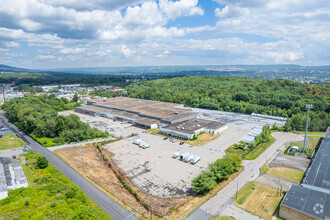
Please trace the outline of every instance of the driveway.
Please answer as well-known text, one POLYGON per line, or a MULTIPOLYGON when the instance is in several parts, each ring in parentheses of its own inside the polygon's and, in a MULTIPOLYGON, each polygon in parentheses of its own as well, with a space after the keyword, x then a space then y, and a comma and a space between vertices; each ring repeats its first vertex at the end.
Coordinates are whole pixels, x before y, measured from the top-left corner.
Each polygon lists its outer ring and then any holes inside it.
MULTIPOLYGON (((205 203, 198 209, 206 211, 214 216, 222 214, 223 210, 230 205, 229 201, 233 198, 237 190, 237 185, 239 189, 245 185, 248 181, 252 181, 257 178, 259 174, 259 170, 266 161, 268 157, 268 159, 272 157, 277 151, 280 148, 286 143, 289 142, 302 141, 303 137, 299 135, 290 133, 276 132, 272 134, 275 139, 274 143, 267 148, 257 159, 249 161, 244 161, 244 165, 245 167, 244 171, 226 186, 213 197, 205 203)), ((199 219, 195 211, 186 218, 192 220, 199 219)), ((197 212, 200 213, 200 211, 197 212)))

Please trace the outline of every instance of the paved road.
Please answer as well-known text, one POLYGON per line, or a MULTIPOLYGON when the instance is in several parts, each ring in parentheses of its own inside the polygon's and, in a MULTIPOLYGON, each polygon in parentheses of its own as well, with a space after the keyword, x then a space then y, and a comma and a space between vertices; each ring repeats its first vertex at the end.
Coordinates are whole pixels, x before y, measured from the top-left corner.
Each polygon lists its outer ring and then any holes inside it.
POLYGON ((213 197, 204 204, 198 209, 189 215, 186 219, 192 220, 196 220, 201 219, 200 215, 201 211, 199 210, 206 211, 213 215, 219 215, 231 204, 230 202, 236 193, 237 189, 237 184, 239 189, 244 186, 247 182, 253 180, 259 176, 259 170, 266 161, 267 160, 272 158, 280 147, 287 142, 292 141, 302 141, 303 137, 302 136, 290 133, 276 132, 272 134, 276 141, 262 153, 257 159, 249 161, 245 160, 242 162, 245 167, 244 171, 226 186, 213 197))
POLYGON ((0 119, 11 129, 16 133, 17 132, 21 134, 23 139, 33 150, 46 157, 52 165, 58 169, 78 187, 95 202, 95 203, 115 220, 129 219, 129 220, 133 219, 137 219, 135 216, 113 200, 92 184, 54 154, 46 148, 41 145, 29 136, 21 132, 19 132, 17 127, 13 123, 8 122, 7 118, 0 114, 0 119))

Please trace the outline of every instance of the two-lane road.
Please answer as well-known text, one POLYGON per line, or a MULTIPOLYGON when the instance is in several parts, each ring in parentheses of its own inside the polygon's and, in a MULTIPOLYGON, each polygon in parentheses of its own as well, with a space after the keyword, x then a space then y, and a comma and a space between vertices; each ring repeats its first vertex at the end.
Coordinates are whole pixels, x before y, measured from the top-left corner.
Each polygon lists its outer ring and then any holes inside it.
POLYGON ((0 117, 5 125, 7 126, 15 132, 19 133, 23 136, 21 138, 35 151, 40 154, 46 157, 53 166, 55 167, 68 178, 87 195, 102 209, 115 220, 119 220, 126 219, 128 220, 137 219, 133 214, 128 211, 104 193, 74 170, 67 164, 54 154, 46 148, 41 145, 29 136, 21 132, 19 132, 17 127, 13 124, 9 122, 5 116, 0 115, 0 117))

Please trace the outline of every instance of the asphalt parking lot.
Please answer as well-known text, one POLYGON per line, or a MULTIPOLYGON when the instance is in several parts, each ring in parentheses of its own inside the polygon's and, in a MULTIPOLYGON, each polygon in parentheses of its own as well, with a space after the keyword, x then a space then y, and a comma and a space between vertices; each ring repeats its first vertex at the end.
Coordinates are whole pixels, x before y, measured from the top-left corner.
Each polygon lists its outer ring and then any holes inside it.
POLYGON ((186 144, 181 145, 177 142, 172 143, 168 139, 164 141, 162 137, 145 133, 141 133, 137 136, 124 139, 110 144, 104 147, 116 155, 111 159, 122 169, 135 185, 139 187, 142 191, 150 193, 154 195, 161 196, 165 193, 165 195, 173 197, 182 196, 190 193, 192 179, 208 167, 208 164, 218 159, 223 157, 225 149, 229 147, 232 143, 236 142, 249 132, 249 130, 234 127, 230 127, 222 132, 218 138, 201 147, 193 146, 186 144), (187 152, 194 154, 200 155, 201 160, 194 165, 172 158, 173 152, 178 152, 182 153, 187 152), (149 144, 151 148, 143 149, 132 143, 132 141, 138 138, 149 144))

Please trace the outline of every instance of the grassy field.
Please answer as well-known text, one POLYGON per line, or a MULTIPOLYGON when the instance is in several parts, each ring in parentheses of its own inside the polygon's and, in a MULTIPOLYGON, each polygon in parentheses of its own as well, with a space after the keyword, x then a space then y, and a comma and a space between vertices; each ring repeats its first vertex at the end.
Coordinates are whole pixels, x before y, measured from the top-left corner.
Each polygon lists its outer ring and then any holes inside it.
POLYGON ((265 172, 268 174, 286 179, 297 182, 299 183, 301 180, 304 174, 304 172, 302 171, 290 168, 282 167, 266 167, 265 172))
POLYGON ((13 138, 17 138, 17 136, 13 134, 8 134, 0 138, 0 150, 4 150, 9 149, 23 147, 25 144, 25 142, 19 138, 16 140, 10 140, 13 138))
POLYGON ((173 139, 177 141, 178 142, 182 142, 195 146, 202 146, 215 139, 219 137, 219 135, 211 134, 207 133, 199 134, 196 140, 190 140, 182 139, 174 137, 168 136, 164 134, 157 132, 158 133, 153 133, 153 129, 150 130, 149 130, 145 133, 155 134, 158 136, 165 138, 166 137, 170 139, 173 139), (152 133, 150 133, 151 131, 152 133))
POLYGON ((150 134, 154 134, 158 133, 159 128, 153 128, 155 129, 150 129, 144 132, 150 134))
POLYGON ((0 201, 0 219, 88 219, 92 220, 96 219, 101 220, 106 219, 110 220, 111 218, 77 187, 67 178, 62 174, 56 168, 49 164, 47 168, 43 169, 36 169, 36 159, 41 155, 31 152, 25 154, 27 163, 22 166, 30 187, 25 188, 21 188, 13 190, 9 190, 8 197, 0 201))
POLYGON ((197 136, 199 137, 195 140, 187 140, 183 142, 187 142, 185 143, 196 146, 202 146, 211 141, 217 138, 218 137, 220 136, 218 135, 206 133, 204 133, 197 136))
MULTIPOLYGON (((320 136, 307 136, 306 144, 306 148, 314 149, 316 146, 320 138, 320 136)), ((294 146, 303 147, 304 141, 299 141, 301 142, 294 142, 292 143, 294 146)))
POLYGON ((283 196, 282 192, 278 193, 277 189, 267 186, 255 182, 249 183, 249 185, 239 192, 238 196, 235 201, 236 205, 248 211, 266 219, 271 219, 273 215, 283 196))
POLYGON ((210 220, 232 220, 234 219, 228 216, 215 216, 209 219, 210 220))

